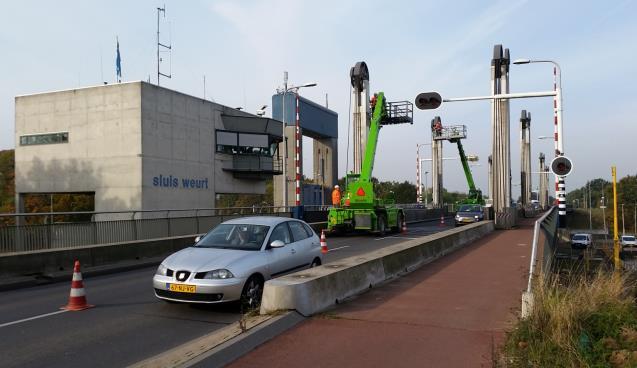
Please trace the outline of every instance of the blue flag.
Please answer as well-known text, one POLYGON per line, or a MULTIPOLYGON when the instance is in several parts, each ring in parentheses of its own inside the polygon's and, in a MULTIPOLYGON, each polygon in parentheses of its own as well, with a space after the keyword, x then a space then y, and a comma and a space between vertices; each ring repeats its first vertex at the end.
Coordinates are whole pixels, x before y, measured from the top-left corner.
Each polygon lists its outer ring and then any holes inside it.
POLYGON ((119 43, 117 38, 117 46, 116 65, 116 72, 118 79, 122 80, 121 79, 121 58, 119 48, 119 43))

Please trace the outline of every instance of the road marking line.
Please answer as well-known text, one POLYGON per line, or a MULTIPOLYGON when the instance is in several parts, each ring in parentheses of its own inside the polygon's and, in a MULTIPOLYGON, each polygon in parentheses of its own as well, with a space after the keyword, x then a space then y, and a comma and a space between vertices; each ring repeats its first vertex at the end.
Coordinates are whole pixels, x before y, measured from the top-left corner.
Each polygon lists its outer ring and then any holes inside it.
POLYGON ((5 327, 16 324, 33 320, 45 317, 62 313, 67 312, 69 311, 67 310, 61 310, 59 311, 53 312, 40 315, 23 319, 2 324, 0 324, 0 328, 5 327))
POLYGON ((414 237, 396 236, 391 236, 387 237, 375 238, 374 240, 394 239, 408 239, 412 240, 416 239, 420 239, 420 237, 414 237))
POLYGON ((329 249, 329 252, 341 249, 343 249, 351 246, 347 245, 345 246, 343 246, 329 249))

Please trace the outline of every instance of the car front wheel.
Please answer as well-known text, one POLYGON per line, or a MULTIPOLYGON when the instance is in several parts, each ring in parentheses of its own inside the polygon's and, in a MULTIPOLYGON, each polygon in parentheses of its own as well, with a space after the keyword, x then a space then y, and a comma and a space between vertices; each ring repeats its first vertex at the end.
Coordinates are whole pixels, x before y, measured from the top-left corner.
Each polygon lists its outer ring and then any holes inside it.
POLYGON ((258 308, 260 305, 263 292, 263 286, 264 282, 262 278, 256 275, 252 275, 246 282, 242 291, 240 302, 241 302, 242 311, 246 312, 258 308))

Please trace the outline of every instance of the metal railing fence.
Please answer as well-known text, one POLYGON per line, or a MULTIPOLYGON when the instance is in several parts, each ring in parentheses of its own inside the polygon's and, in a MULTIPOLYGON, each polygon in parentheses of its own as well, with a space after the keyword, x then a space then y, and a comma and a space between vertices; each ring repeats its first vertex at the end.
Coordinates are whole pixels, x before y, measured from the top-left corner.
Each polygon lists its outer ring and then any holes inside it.
POLYGON ((229 219, 251 215, 269 215, 291 217, 289 208, 269 206, 265 207, 216 208, 157 210, 93 212, 56 212, 28 214, 0 214, 0 220, 5 220, 9 217, 13 218, 13 224, 0 226, 0 254, 6 253, 78 247, 101 244, 197 234, 206 232, 216 225, 229 219), (68 218, 77 218, 78 215, 85 216, 89 221, 63 221, 68 218))
POLYGON ((535 222, 534 229, 529 274, 527 286, 527 294, 532 292, 533 281, 536 276, 536 266, 539 261, 541 264, 541 272, 547 275, 550 270, 555 257, 556 249, 558 217, 557 207, 552 207, 539 219, 535 222), (541 247, 542 257, 538 259, 538 248, 541 247))
MULTIPOLYGON (((0 214, 0 254, 28 251, 71 248, 103 244, 198 234, 206 232, 221 222, 234 218, 253 215, 270 215, 292 217, 294 207, 272 206, 254 206, 250 207, 179 209, 90 212, 61 212, 0 214)), ((425 209, 422 205, 410 204, 399 204, 404 210, 408 221, 420 221, 447 213, 450 208, 436 209, 425 209)), ((315 205, 304 206, 305 214, 310 222, 326 220, 328 211, 331 206, 315 205)))

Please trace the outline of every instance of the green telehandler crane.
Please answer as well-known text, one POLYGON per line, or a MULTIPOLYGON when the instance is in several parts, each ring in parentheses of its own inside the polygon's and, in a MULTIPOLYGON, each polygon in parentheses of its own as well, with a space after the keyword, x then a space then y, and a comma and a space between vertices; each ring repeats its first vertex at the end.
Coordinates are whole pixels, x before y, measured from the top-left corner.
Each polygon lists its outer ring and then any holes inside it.
POLYGON ((435 140, 447 140, 451 143, 456 143, 457 145, 460 158, 469 189, 468 197, 457 204, 477 204, 484 205, 485 202, 482 196, 481 190, 476 188, 468 162, 478 160, 477 156, 468 156, 465 154, 461 140, 466 138, 466 126, 464 125, 442 126, 439 116, 432 120, 432 134, 435 140))
POLYGON ((382 236, 388 230, 399 231, 405 218, 403 209, 397 207, 393 198, 384 199, 376 198, 374 191, 374 185, 371 180, 379 134, 381 127, 394 124, 413 123, 413 104, 407 101, 393 102, 386 102, 383 92, 379 92, 372 99, 372 108, 373 112, 368 133, 360 174, 350 173, 346 175, 346 188, 343 193, 340 206, 329 209, 327 228, 328 232, 345 232, 359 230, 378 233, 382 236))

